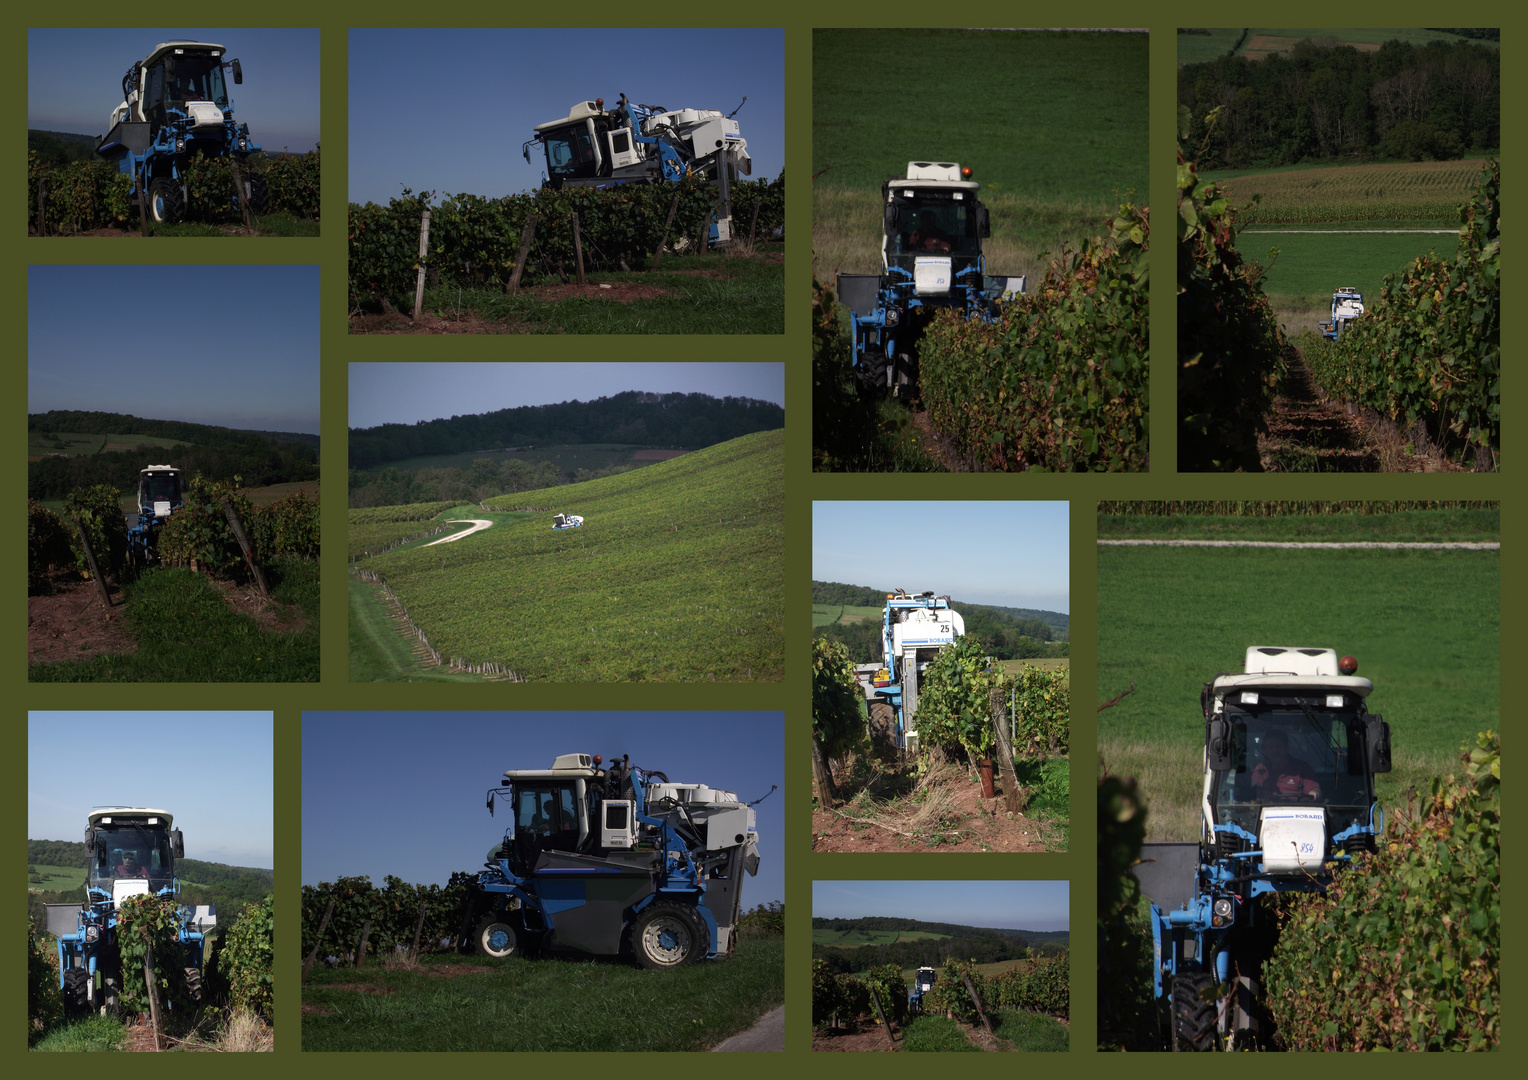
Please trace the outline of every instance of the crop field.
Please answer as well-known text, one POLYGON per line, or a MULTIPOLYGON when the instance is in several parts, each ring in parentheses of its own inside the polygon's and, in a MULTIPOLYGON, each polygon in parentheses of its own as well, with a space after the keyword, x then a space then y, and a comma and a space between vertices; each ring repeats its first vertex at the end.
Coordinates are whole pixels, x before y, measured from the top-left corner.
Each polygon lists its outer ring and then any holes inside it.
POLYGON ((29 881, 28 888, 35 891, 75 889, 83 885, 85 877, 84 867, 67 867, 38 864, 32 864, 32 869, 45 880, 41 882, 29 881))
POLYGON ((526 679, 564 681, 770 681, 782 678, 784 666, 784 431, 755 434, 632 472, 544 491, 518 493, 486 500, 490 513, 472 509, 459 516, 492 519, 496 525, 461 541, 437 545, 412 544, 363 561, 362 567, 380 573, 441 656, 503 664, 526 679), (518 507, 553 505, 586 517, 582 528, 554 532, 547 512, 525 519, 513 513, 518 507))
POLYGON ((813 171, 826 170, 812 184, 814 257, 819 277, 829 282, 836 272, 874 272, 880 267, 880 183, 894 175, 904 175, 909 160, 948 160, 972 167, 991 215, 992 237, 984 243, 989 273, 1038 274, 1045 268, 1041 255, 1102 231, 1102 222, 1125 199, 1147 201, 1147 34, 936 30, 818 30, 813 34, 813 171), (889 72, 898 72, 896 102, 876 101, 889 72))
POLYGON ((1318 168, 1300 168, 1266 172, 1206 173, 1205 177, 1219 181, 1235 205, 1250 203, 1253 195, 1262 195, 1259 204, 1237 215, 1241 225, 1332 225, 1357 222, 1414 222, 1416 227, 1458 228, 1457 208, 1467 200, 1485 162, 1479 158, 1459 161, 1372 164, 1318 168))
POLYGON ((827 604, 814 604, 812 611, 812 624, 814 628, 821 625, 848 624, 868 621, 879 622, 883 617, 885 608, 875 607, 827 604))
POLYGON ((607 443, 591 443, 510 450, 502 448, 472 451, 454 454, 415 457, 389 462, 384 467, 407 471, 429 468, 469 468, 476 460, 487 459, 496 462, 511 460, 530 462, 550 461, 568 474, 580 469, 599 470, 621 465, 645 465, 656 459, 643 456, 650 448, 643 445, 607 443))
MULTIPOLYGON (((1098 550, 1098 696, 1102 702, 1134 685, 1135 691, 1098 715, 1098 754, 1111 773, 1137 776, 1148 801, 1148 840, 1192 840, 1197 836, 1203 736, 1199 688, 1219 672, 1240 670, 1245 647, 1262 644, 1329 646, 1359 659, 1358 674, 1375 683, 1369 706, 1391 723, 1395 771, 1380 778, 1379 797, 1390 808, 1402 801, 1407 786, 1456 770, 1458 746, 1481 730, 1500 730, 1500 559, 1497 551, 1102 547, 1098 550)), ((1390 540, 1378 519, 1358 519, 1369 534, 1354 539, 1390 540)))
POLYGON ((745 1029, 785 999, 784 940, 777 939, 739 942, 737 956, 725 962, 705 962, 670 971, 646 971, 626 961, 515 957, 501 961, 436 953, 412 969, 384 964, 313 971, 303 988, 302 1048, 306 1051, 702 1051, 745 1029))
MULTIPOLYGON (((1375 50, 1386 41, 1398 40, 1419 44, 1435 41, 1456 42, 1462 39, 1455 35, 1434 30, 1414 28, 1251 28, 1238 54, 1252 58, 1263 58, 1273 53, 1287 52, 1298 40, 1309 39, 1336 42, 1363 50, 1375 50)), ((1181 34, 1177 36, 1177 59, 1180 64, 1212 61, 1226 54, 1241 37, 1244 28, 1208 28, 1208 34, 1181 34)), ((1498 47, 1493 42, 1479 42, 1490 47, 1498 47)))
POLYGON ((28 457, 32 458, 53 454, 67 456, 91 455, 102 452, 133 450, 141 446, 168 448, 183 445, 185 441, 146 435, 114 433, 50 433, 45 437, 36 431, 28 431, 28 457))
POLYGON ((903 941, 946 938, 950 935, 935 932, 908 930, 866 930, 860 929, 838 930, 822 927, 813 927, 812 944, 849 949, 870 945, 883 945, 903 941))

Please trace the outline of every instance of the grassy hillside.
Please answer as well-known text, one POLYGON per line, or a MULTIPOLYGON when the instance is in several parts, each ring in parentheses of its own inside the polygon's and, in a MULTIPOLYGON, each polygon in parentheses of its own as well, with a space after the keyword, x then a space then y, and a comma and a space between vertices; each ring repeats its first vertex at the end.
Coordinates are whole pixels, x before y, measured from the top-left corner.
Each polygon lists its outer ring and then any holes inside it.
MULTIPOLYGON (((784 431, 752 435, 620 476, 486 500, 490 512, 537 507, 536 515, 507 517, 481 533, 444 545, 410 544, 358 564, 381 574, 442 656, 503 663, 527 679, 562 681, 778 681, 784 672, 784 431), (552 531, 549 520, 554 509, 582 515, 587 523, 579 529, 552 531)), ((441 517, 494 517, 459 508, 441 517)))
POLYGON ((904 940, 943 939, 950 935, 932 932, 912 930, 874 930, 852 929, 841 930, 814 926, 812 933, 813 944, 839 948, 856 948, 863 945, 876 945, 889 944, 904 940))

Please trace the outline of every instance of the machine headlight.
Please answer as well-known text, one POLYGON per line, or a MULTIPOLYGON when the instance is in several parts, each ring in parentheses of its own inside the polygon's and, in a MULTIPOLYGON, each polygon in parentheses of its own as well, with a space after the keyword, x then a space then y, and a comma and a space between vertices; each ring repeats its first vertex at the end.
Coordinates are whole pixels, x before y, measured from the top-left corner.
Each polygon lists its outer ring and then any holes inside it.
POLYGON ((183 137, 178 137, 176 141, 176 149, 177 153, 183 153, 185 150, 185 141, 183 137))
POLYGON ((889 327, 893 327, 897 325, 899 321, 899 310, 893 306, 886 309, 885 320, 885 325, 889 327))
POLYGON ((100 936, 100 930, 99 926, 93 924, 86 927, 85 934, 85 939, 87 943, 94 943, 98 941, 100 936))
POLYGON ((1213 925, 1217 927, 1227 925, 1232 921, 1233 903, 1231 899, 1223 897, 1215 900, 1212 909, 1213 916, 1212 921, 1213 925))

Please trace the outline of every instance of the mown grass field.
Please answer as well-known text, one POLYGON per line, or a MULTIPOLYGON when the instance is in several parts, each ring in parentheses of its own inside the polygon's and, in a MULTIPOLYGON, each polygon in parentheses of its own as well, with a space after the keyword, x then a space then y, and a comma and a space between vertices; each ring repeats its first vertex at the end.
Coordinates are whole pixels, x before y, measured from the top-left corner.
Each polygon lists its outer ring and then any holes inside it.
POLYGON ((132 450, 141 446, 168 448, 184 445, 184 441, 146 435, 113 433, 49 433, 46 437, 36 430, 28 430, 27 456, 34 458, 49 455, 80 456, 112 451, 132 450))
POLYGON ((646 971, 624 960, 583 961, 558 957, 496 961, 457 955, 431 955, 414 971, 369 964, 360 969, 312 970, 303 989, 302 1047, 303 1051, 583 1051, 624 1052, 705 1050, 750 1026, 785 999, 784 942, 779 939, 739 942, 737 956, 725 962, 703 962, 672 971, 646 971))
MULTIPOLYGON (((1295 41, 1303 39, 1330 40, 1362 47, 1376 47, 1388 40, 1399 40, 1419 44, 1437 40, 1451 42, 1462 40, 1457 35, 1417 28, 1252 28, 1239 54, 1248 55, 1249 47, 1257 43, 1258 36, 1279 40, 1261 42, 1267 47, 1257 51, 1259 56, 1271 51, 1288 51, 1295 41)), ((1210 27, 1207 34, 1177 35, 1177 57, 1179 64, 1211 61, 1226 54, 1242 35, 1242 28, 1218 28, 1210 27)), ((1494 42, 1479 42, 1490 47, 1498 47, 1494 42)))
MULTIPOLYGON (((1098 552, 1098 695, 1105 701, 1134 683, 1135 691, 1098 715, 1098 753, 1110 772, 1139 777, 1149 805, 1148 840, 1192 841, 1198 834, 1203 728, 1199 707, 1200 687, 1220 672, 1240 670, 1246 647, 1259 644, 1331 647, 1359 659, 1358 674, 1375 683, 1367 705, 1391 724, 1395 771, 1380 778, 1379 797, 1391 809, 1401 803, 1406 787, 1455 770, 1458 747, 1482 729, 1500 730, 1500 557, 1495 551, 1325 550, 1101 547, 1098 552)), ((1346 538, 1390 539, 1381 520, 1356 518, 1346 538)))
MULTIPOLYGON (((1002 1051, 1029 1052, 1067 1052, 1070 1047, 1068 1028, 1054 1018, 1021 1010, 991 1012, 987 1015, 994 1029, 995 1049, 1002 1051)), ((905 1052, 982 1052, 980 1048, 967 1040, 964 1027, 948 1017, 925 1014, 917 1017, 903 1030, 901 1049, 905 1052)))
MULTIPOLYGON (((552 531, 548 513, 510 521, 460 541, 434 546, 410 545, 360 563, 381 573, 435 648, 445 657, 502 663, 527 679, 562 681, 773 681, 784 676, 784 430, 749 436, 632 472, 541 492, 516 493, 485 501, 493 509, 554 504, 587 519, 580 529, 552 531)), ((474 510, 461 516, 493 519, 497 515, 474 510)))
POLYGON ((81 867, 66 867, 38 864, 32 864, 38 874, 44 878, 42 883, 28 881, 28 889, 34 891, 61 890, 73 889, 83 885, 85 877, 85 869, 81 867))
POLYGON ((878 607, 825 604, 814 604, 812 610, 812 624, 814 628, 821 625, 846 624, 868 621, 881 621, 884 615, 884 607, 878 607))
POLYGON ((812 933, 812 944, 850 949, 868 945, 882 945, 907 940, 942 939, 949 936, 935 932, 904 930, 865 930, 861 929, 839 930, 828 928, 814 927, 812 933))
POLYGON ((880 264, 882 181, 904 173, 910 160, 954 161, 972 167, 991 217, 992 237, 984 243, 988 273, 1040 275, 1045 266, 1041 255, 1102 231, 1101 221, 1124 199, 1147 200, 1147 35, 1114 33, 876 29, 817 29, 813 35, 813 171, 827 170, 812 183, 813 247, 817 276, 830 283, 836 272, 876 272, 880 264), (890 72, 896 72, 896 104, 869 106, 890 72))

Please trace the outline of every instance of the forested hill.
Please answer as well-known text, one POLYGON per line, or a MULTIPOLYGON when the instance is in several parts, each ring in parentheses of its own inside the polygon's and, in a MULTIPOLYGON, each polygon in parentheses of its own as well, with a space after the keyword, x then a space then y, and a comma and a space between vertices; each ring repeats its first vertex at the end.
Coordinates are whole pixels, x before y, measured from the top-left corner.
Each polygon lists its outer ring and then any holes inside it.
MULTIPOLYGON (((1069 614, 1059 612, 969 603, 952 598, 951 605, 964 618, 967 636, 977 636, 991 655, 1001 660, 1046 655, 1067 655, 1061 644, 1069 640, 1069 614)), ((889 590, 839 583, 812 581, 814 606, 841 606, 883 608, 889 590)), ((865 622, 817 626, 816 633, 843 641, 854 659, 862 660, 879 654, 880 622, 865 622)))
POLYGON ((349 436, 350 468, 357 471, 408 458, 530 446, 539 444, 618 443, 696 450, 750 434, 784 428, 784 409, 772 403, 744 397, 717 398, 699 393, 655 393, 628 391, 586 402, 577 400, 403 424, 351 429, 349 436))
POLYGON ((1500 48, 1471 42, 1411 44, 1392 39, 1372 51, 1327 41, 1306 40, 1285 53, 1254 60, 1239 55, 1183 65, 1178 70, 1178 104, 1189 109, 1192 125, 1186 144, 1205 147, 1198 160, 1200 168, 1257 168, 1317 161, 1354 162, 1374 157, 1441 161, 1495 150, 1501 146, 1500 48), (1207 128, 1206 118, 1217 109, 1217 120, 1207 128))
POLYGON ((813 958, 828 960, 835 969, 859 971, 890 962, 902 967, 939 966, 950 956, 983 964, 1026 957, 1030 948, 1049 955, 1069 946, 1069 931, 1038 931, 977 927, 884 916, 844 919, 813 917, 813 958), (931 934, 937 936, 906 938, 883 944, 864 943, 866 934, 883 934, 887 932, 931 934), (846 946, 837 946, 823 939, 830 935, 842 935, 846 946))
POLYGON ((67 433, 111 433, 149 436, 192 445, 214 446, 247 440, 251 435, 277 442, 294 442, 317 449, 320 444, 319 434, 239 429, 174 420, 147 419, 131 415, 91 411, 55 410, 28 416, 28 433, 48 432, 67 433))

